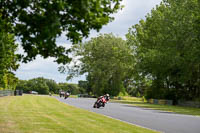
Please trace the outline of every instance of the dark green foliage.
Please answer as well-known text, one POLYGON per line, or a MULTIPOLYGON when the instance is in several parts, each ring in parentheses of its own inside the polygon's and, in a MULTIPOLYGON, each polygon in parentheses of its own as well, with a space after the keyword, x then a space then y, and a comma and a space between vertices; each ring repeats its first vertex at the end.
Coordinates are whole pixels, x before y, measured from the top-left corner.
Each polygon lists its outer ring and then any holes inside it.
POLYGON ((0 20, 3 20, 12 26, 6 25, 0 28, 6 29, 7 32, 11 32, 15 34, 15 36, 20 38, 24 50, 27 55, 23 58, 25 62, 33 60, 38 54, 45 58, 50 57, 55 57, 57 63, 61 63, 65 64, 69 62, 70 58, 68 57, 68 53, 71 50, 66 50, 64 47, 56 45, 56 38, 60 36, 64 32, 66 33, 66 37, 74 43, 81 41, 83 37, 87 37, 92 29, 99 31, 103 25, 105 25, 114 19, 110 15, 118 11, 121 7, 120 3, 122 0, 72 0, 0 0, 0 20))
POLYGON ((19 80, 16 87, 16 90, 23 90, 24 93, 30 93, 28 92, 32 90, 31 89, 28 85, 28 81, 26 80, 19 80))
POLYGON ((87 92, 89 95, 91 91, 90 85, 89 87, 89 82, 88 81, 84 81, 80 80, 78 83, 78 85, 80 88, 80 92, 83 94, 87 92))
POLYGON ((200 5, 197 0, 164 0, 161 4, 151 11, 151 14, 147 15, 145 20, 141 20, 139 24, 137 24, 130 29, 127 35, 127 42, 135 48, 135 59, 136 63, 134 67, 136 75, 134 78, 137 79, 138 75, 144 79, 152 82, 146 86, 146 98, 173 99, 175 102, 180 99, 190 100, 194 100, 200 97, 200 40, 199 35, 200 5))

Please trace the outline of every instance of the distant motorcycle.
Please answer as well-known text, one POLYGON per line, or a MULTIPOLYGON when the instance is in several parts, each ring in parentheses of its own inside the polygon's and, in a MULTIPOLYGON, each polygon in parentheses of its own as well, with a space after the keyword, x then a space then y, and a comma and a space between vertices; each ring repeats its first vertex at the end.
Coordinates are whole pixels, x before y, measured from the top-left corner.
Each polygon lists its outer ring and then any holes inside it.
POLYGON ((101 96, 99 97, 95 103, 94 102, 93 108, 96 108, 105 107, 105 104, 109 101, 110 97, 109 99, 109 94, 105 94, 107 95, 101 96))
POLYGON ((59 93, 60 97, 64 97, 65 93, 64 91, 60 91, 59 93))
POLYGON ((67 91, 64 95, 64 98, 67 99, 70 95, 69 91, 68 93, 67 91))

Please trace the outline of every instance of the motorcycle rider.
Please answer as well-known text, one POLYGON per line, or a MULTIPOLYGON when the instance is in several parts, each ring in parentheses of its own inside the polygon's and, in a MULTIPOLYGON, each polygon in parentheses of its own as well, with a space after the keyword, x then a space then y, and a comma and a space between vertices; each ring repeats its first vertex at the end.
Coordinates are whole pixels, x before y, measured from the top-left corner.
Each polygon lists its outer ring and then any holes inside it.
POLYGON ((98 100, 103 99, 103 98, 108 102, 110 98, 109 95, 110 94, 105 94, 105 95, 98 97, 97 101, 98 100))
POLYGON ((108 102, 110 98, 109 95, 110 94, 106 94, 102 97, 104 97, 107 102, 108 102))
POLYGON ((96 102, 95 103, 93 107, 95 108, 99 108, 101 106, 105 107, 103 106, 105 106, 105 102, 106 104, 109 100, 110 99, 109 94, 105 94, 105 95, 98 97, 96 102), (99 107, 99 102, 101 104, 99 107))
POLYGON ((64 97, 65 95, 65 99, 69 97, 71 93, 69 90, 67 92, 66 90, 64 97))

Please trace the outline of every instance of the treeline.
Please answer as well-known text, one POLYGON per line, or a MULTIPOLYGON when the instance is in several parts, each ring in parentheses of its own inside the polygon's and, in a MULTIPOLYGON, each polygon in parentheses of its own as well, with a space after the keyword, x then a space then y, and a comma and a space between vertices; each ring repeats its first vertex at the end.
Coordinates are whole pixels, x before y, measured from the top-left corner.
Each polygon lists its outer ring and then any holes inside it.
POLYGON ((77 84, 67 83, 56 83, 54 80, 50 79, 46 79, 42 77, 37 77, 39 78, 35 78, 28 80, 19 80, 18 84, 17 82, 16 90, 23 90, 24 93, 29 93, 31 91, 35 91, 39 93, 40 94, 50 94, 48 93, 54 94, 58 94, 59 92, 59 90, 68 91, 70 91, 72 95, 78 94, 82 94, 86 92, 85 91, 82 87, 77 84))
MULTIPOLYGON (((91 39, 90 41, 76 45, 75 44, 72 50, 75 57, 80 60, 74 60, 74 64, 68 71, 69 75, 69 79, 77 75, 83 74, 87 74, 87 87, 88 92, 98 95, 101 95, 105 93, 109 93, 114 96, 119 95, 120 92, 129 94, 135 96, 145 96, 146 98, 169 99, 174 100, 174 105, 179 99, 188 100, 198 100, 200 97, 200 2, 196 0, 163 0, 163 2, 154 9, 146 16, 145 20, 142 20, 137 24, 131 27, 126 35, 126 40, 124 40, 111 34, 105 34, 91 39)), ((59 70, 64 71, 65 67, 64 66, 59 70)))

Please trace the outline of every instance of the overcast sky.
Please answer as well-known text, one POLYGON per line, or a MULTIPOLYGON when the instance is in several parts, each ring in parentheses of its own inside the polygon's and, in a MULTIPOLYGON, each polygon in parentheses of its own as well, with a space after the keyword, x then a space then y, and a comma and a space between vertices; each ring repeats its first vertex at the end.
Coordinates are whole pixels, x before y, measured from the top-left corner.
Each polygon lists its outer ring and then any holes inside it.
MULTIPOLYGON (((113 33, 116 35, 120 36, 125 39, 125 34, 127 34, 129 28, 133 25, 137 24, 142 19, 144 19, 146 14, 151 12, 149 11, 161 2, 161 0, 123 0, 123 4, 125 7, 120 11, 116 14, 114 14, 115 20, 102 28, 99 33, 95 32, 96 31, 91 31, 89 38, 97 36, 100 33, 113 33)), ((32 61, 27 64, 21 64, 19 68, 16 73, 16 76, 20 79, 27 80, 38 77, 42 77, 55 80, 57 82, 66 82, 66 74, 62 74, 58 72, 58 66, 54 61, 53 63, 53 58, 44 59, 38 56, 37 56, 36 60, 32 61)), ((62 45, 66 47, 70 47, 71 43, 66 39, 64 35, 61 36, 61 37, 57 39, 57 44, 62 45)), ((86 76, 81 76, 67 82, 76 83, 78 83, 78 80, 84 80, 86 76)))

